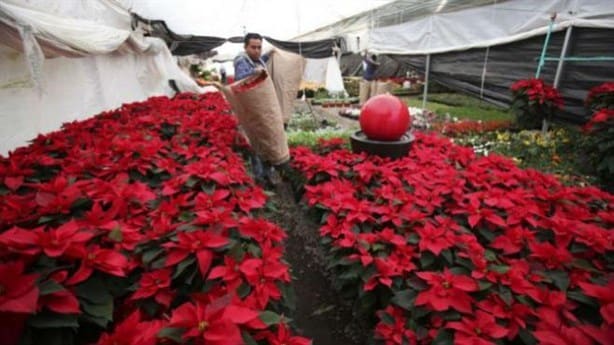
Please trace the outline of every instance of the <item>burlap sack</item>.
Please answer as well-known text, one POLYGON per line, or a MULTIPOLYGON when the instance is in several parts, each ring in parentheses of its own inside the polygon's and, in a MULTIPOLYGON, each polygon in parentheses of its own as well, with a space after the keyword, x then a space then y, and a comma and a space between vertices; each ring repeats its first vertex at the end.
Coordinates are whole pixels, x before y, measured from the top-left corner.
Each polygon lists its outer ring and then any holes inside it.
POLYGON ((271 56, 267 64, 268 72, 270 73, 281 109, 282 118, 284 123, 288 123, 294 111, 294 104, 302 79, 306 63, 306 60, 300 55, 280 50, 276 50, 271 56))
POLYGON ((277 99, 274 86, 267 72, 263 70, 254 75, 227 86, 219 84, 213 84, 221 90, 231 105, 238 118, 239 122, 253 149, 262 159, 274 165, 282 164, 290 159, 289 150, 286 136, 283 125, 280 105, 277 99))
POLYGON ((392 91, 392 84, 388 82, 376 82, 375 93, 374 95, 379 95, 388 93, 392 91))
POLYGON ((361 80, 359 84, 359 100, 360 104, 364 104, 370 97, 371 93, 371 84, 372 82, 364 80, 361 80))

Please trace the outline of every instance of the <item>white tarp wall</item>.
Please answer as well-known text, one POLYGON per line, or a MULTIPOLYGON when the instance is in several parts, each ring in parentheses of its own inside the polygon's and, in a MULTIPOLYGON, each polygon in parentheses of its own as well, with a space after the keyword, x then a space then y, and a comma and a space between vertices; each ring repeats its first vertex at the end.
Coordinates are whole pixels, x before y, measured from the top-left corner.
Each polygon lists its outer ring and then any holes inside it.
POLYGON ((173 94, 167 80, 175 79, 181 90, 199 92, 203 91, 184 73, 180 70, 163 41, 155 38, 143 37, 130 30, 130 16, 123 3, 113 0, 66 1, 61 0, 0 0, 0 154, 4 155, 10 150, 25 144, 39 134, 59 129, 62 123, 92 116, 102 111, 117 108, 123 103, 142 100, 154 95, 173 94))
POLYGON ((298 37, 301 40, 319 39, 336 35, 345 36, 351 49, 356 49, 355 38, 360 37, 361 45, 360 49, 368 48, 379 53, 422 55, 504 44, 546 33, 553 13, 557 14, 554 31, 562 30, 570 26, 600 28, 614 28, 614 0, 464 0, 456 1, 434 0, 399 0, 373 10, 365 12, 298 37))
POLYGON ((333 57, 322 59, 306 59, 306 64, 303 76, 303 82, 315 84, 324 86, 330 93, 341 93, 345 92, 342 75, 338 61, 333 57))

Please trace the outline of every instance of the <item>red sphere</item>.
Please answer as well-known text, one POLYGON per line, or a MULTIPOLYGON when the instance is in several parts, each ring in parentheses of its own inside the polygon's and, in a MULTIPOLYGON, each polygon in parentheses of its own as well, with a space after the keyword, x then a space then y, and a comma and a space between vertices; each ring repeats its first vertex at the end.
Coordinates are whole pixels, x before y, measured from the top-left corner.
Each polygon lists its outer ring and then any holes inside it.
POLYGON ((406 104, 400 98, 386 94, 373 97, 366 102, 362 107, 359 120, 362 131, 369 139, 381 141, 394 141, 399 140, 404 133, 408 130, 410 122, 410 115, 406 104))

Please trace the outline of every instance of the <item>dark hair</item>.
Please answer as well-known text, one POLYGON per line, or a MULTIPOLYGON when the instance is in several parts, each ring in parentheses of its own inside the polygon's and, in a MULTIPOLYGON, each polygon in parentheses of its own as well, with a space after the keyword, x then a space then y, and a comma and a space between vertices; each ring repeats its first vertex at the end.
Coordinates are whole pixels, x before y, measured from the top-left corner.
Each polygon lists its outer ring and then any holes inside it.
POLYGON ((262 41, 262 37, 260 34, 256 33, 247 33, 244 38, 244 46, 247 46, 248 44, 251 39, 257 39, 262 41))
POLYGON ((375 54, 371 56, 371 59, 374 61, 378 60, 377 59, 377 57, 375 54))

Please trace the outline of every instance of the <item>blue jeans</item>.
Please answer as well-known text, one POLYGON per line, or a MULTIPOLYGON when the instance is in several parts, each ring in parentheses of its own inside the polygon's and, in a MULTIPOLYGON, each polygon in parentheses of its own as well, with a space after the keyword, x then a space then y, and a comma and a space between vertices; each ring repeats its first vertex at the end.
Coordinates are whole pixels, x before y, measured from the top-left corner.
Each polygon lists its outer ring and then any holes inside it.
POLYGON ((257 154, 253 153, 250 157, 250 160, 252 167, 253 174, 255 179, 260 182, 263 182, 270 179, 270 174, 271 166, 267 163, 262 161, 257 154))

